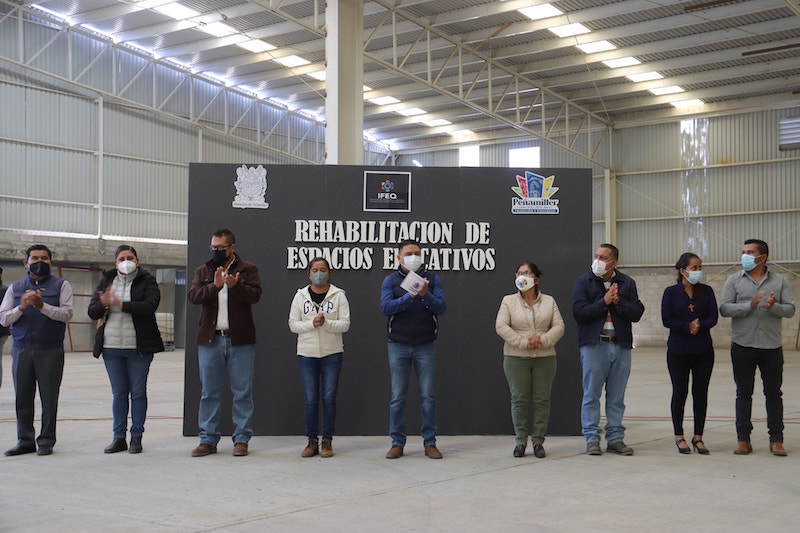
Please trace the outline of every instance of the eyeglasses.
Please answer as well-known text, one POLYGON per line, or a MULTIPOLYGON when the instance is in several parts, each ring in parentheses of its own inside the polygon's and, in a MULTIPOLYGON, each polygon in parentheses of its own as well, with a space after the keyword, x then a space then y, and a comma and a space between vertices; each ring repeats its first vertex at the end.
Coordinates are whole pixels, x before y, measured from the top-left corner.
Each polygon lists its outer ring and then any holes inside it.
POLYGON ((519 271, 514 274, 518 277, 521 276, 530 276, 535 274, 531 271, 529 270, 527 271, 519 271))
POLYGON ((211 246, 209 247, 211 251, 225 251, 230 248, 230 245, 226 245, 224 246, 211 246))

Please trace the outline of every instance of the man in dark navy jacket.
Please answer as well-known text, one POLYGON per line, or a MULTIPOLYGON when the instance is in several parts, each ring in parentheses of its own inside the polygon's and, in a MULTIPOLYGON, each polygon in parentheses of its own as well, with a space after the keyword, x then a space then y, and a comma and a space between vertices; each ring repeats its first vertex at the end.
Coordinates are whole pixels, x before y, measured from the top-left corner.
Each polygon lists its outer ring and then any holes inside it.
POLYGON ((69 282, 61 278, 51 275, 52 257, 51 251, 45 245, 35 244, 27 249, 23 264, 29 272, 27 277, 12 284, 7 291, 0 305, 0 324, 10 327, 12 339, 12 372, 16 398, 17 431, 18 441, 16 446, 6 451, 5 455, 10 456, 36 452, 40 455, 48 455, 52 453, 56 438, 57 407, 64 366, 64 341, 67 322, 71 320, 73 313, 73 292, 69 282), (40 436, 35 439, 34 416, 34 403, 37 384, 42 406, 42 423, 40 436))
POLYGON ((422 422, 421 432, 426 456, 439 460, 443 457, 436 445, 437 421, 434 388, 436 353, 435 342, 438 331, 438 316, 446 311, 446 303, 440 278, 435 274, 426 270, 422 264, 422 251, 419 243, 413 239, 400 242, 398 249, 398 270, 384 278, 381 289, 381 307, 383 314, 387 316, 388 354, 391 375, 390 430, 392 445, 385 457, 391 459, 402 457, 406 442, 405 407, 411 367, 413 366, 416 373, 422 422), (407 283, 408 290, 401 286, 409 275, 422 277, 417 287, 407 283))
POLYGON ((575 282, 572 301, 572 309, 577 325, 583 375, 583 396, 581 412, 582 431, 587 444, 586 453, 590 455, 601 455, 600 440, 600 398, 605 385, 607 451, 628 456, 635 452, 623 442, 625 428, 622 423, 625 406, 624 396, 631 367, 631 350, 633 345, 632 322, 639 322, 645 307, 639 299, 635 282, 632 278, 616 270, 619 254, 618 248, 611 244, 601 244, 596 250, 591 270, 578 278, 575 282))

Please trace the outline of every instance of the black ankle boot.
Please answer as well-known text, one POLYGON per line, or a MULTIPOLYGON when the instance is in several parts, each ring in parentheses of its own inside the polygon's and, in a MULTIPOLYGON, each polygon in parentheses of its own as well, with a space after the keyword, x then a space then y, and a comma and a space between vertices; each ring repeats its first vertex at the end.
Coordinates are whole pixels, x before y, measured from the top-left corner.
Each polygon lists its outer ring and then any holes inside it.
POLYGON ((128 451, 132 454, 141 453, 143 449, 142 446, 142 437, 140 436, 138 437, 131 437, 129 450, 128 451))
POLYGON ((115 453, 127 450, 128 448, 125 438, 116 438, 104 449, 104 453, 110 454, 111 453, 115 453))

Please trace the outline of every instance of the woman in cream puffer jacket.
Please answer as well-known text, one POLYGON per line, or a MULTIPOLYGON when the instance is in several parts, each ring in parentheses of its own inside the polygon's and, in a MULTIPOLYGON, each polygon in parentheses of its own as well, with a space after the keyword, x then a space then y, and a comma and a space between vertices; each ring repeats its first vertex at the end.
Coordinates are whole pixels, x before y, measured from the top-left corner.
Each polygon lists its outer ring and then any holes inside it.
POLYGON ((513 453, 515 457, 524 457, 529 434, 533 444, 535 457, 545 457, 543 442, 549 419, 551 389, 556 370, 555 344, 564 334, 564 322, 554 298, 539 291, 539 281, 543 272, 534 264, 526 261, 517 268, 515 283, 519 291, 502 298, 495 325, 497 334, 505 341, 503 349, 504 358, 503 367, 510 388, 512 421, 514 426, 516 445, 513 453), (533 424, 529 424, 529 404, 533 401, 533 424))

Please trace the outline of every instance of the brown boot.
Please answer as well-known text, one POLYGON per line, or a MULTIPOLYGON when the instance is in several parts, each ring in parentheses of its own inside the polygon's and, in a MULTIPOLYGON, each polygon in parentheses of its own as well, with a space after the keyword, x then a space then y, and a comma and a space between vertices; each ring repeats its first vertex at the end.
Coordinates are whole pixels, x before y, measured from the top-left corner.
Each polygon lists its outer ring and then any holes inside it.
POLYGON ((309 437, 307 446, 304 449, 301 454, 301 457, 312 457, 318 455, 319 451, 319 445, 318 441, 316 437, 309 437))
POLYGON ((741 455, 745 455, 750 454, 753 450, 751 445, 749 441, 738 441, 738 446, 733 452, 734 454, 741 455))
POLYGON ((323 438, 321 442, 321 447, 320 456, 324 458, 328 458, 333 456, 332 439, 328 438, 323 438))
POLYGON ((787 452, 783 446, 783 442, 770 442, 770 450, 773 455, 778 456, 788 456, 787 452))

